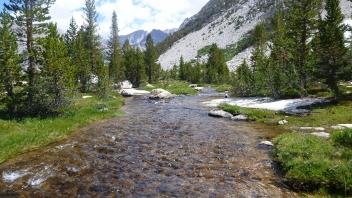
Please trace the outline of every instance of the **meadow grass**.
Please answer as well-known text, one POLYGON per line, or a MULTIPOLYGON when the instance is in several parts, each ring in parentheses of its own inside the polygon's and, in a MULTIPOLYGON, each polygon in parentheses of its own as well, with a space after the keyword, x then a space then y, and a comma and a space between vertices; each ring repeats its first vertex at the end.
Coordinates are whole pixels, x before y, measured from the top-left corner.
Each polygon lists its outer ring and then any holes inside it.
POLYGON ((153 87, 148 87, 145 85, 140 87, 139 89, 150 91, 151 91, 158 88, 164 89, 168 91, 173 94, 178 95, 195 95, 199 92, 198 91, 190 87, 189 86, 189 82, 169 80, 171 81, 162 81, 158 83, 154 84, 153 85, 152 83, 153 87))
POLYGON ((94 96, 91 98, 83 99, 81 95, 75 97, 72 105, 68 111, 58 117, 42 118, 24 118, 20 120, 0 120, 0 163, 1 163, 17 155, 31 150, 40 148, 54 142, 59 141, 64 139, 81 127, 85 126, 96 121, 122 115, 123 114, 119 109, 123 104, 123 99, 118 96, 110 97, 106 99, 99 99, 94 96))

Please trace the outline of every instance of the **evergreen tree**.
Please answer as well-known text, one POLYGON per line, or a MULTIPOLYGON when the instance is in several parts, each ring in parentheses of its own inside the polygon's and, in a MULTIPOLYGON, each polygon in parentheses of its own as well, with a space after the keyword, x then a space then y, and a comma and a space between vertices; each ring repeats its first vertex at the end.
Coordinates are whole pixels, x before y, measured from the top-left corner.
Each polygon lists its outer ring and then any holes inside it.
POLYGON ((65 42, 67 46, 68 52, 71 58, 75 57, 74 56, 75 51, 74 50, 75 41, 77 37, 78 30, 78 26, 77 26, 76 22, 72 16, 69 26, 69 27, 66 33, 64 39, 65 37, 65 42))
POLYGON ((345 41, 344 37, 345 27, 343 24, 344 16, 341 11, 340 4, 340 0, 326 0, 326 5, 325 9, 327 13, 325 19, 320 22, 319 35, 319 40, 318 59, 317 70, 319 75, 333 92, 337 98, 340 94, 338 84, 339 80, 343 74, 344 70, 347 65, 344 58, 347 52, 345 45, 345 41))
POLYGON ((15 87, 19 85, 19 80, 20 82, 21 76, 20 58, 17 52, 18 48, 15 34, 11 31, 12 25, 11 16, 4 10, 0 16, 0 25, 1 23, 0 30, 0 90, 2 87, 5 89, 0 92, 6 91, 6 97, 4 98, 4 102, 10 115, 12 117, 17 110, 18 99, 17 101, 18 94, 16 92, 15 87))
POLYGON ((145 81, 146 77, 144 59, 144 54, 141 50, 133 48, 130 46, 128 41, 126 41, 123 48, 124 54, 124 64, 126 68, 126 74, 127 80, 129 80, 135 87, 139 87, 141 83, 145 81))
POLYGON ((226 64, 224 54, 222 50, 218 48, 216 44, 213 44, 210 49, 209 58, 208 62, 206 66, 206 82, 209 83, 222 83, 226 82, 229 78, 229 70, 226 64))
POLYGON ((158 56, 156 47, 154 46, 154 42, 152 38, 151 34, 148 34, 146 41, 145 61, 146 66, 146 70, 148 78, 148 82, 150 83, 154 83, 157 82, 160 75, 161 68, 159 64, 156 63, 157 61, 158 56))
POLYGON ((186 80, 187 78, 186 73, 184 60, 182 55, 180 58, 179 65, 179 79, 182 80, 186 80))
POLYGON ((60 113, 69 103, 68 97, 71 95, 74 88, 74 76, 73 69, 64 40, 59 34, 57 28, 55 24, 49 24, 49 33, 47 37, 42 40, 43 52, 43 59, 40 77, 42 89, 41 90, 42 102, 43 102, 41 107, 45 112, 49 111, 49 113, 60 113))
POLYGON ((174 65, 172 69, 170 71, 170 78, 174 80, 177 80, 179 76, 179 70, 177 65, 174 65))
POLYGON ((254 82, 254 78, 252 70, 249 67, 246 60, 243 61, 243 62, 237 69, 234 76, 234 94, 237 96, 251 96, 256 93, 253 93, 254 82))
POLYGON ((88 57, 88 52, 86 48, 85 47, 85 36, 84 27, 81 27, 79 31, 77 33, 77 38, 75 39, 74 48, 74 53, 73 62, 76 68, 77 73, 76 78, 76 82, 80 82, 80 88, 81 92, 85 93, 89 91, 91 68, 89 64, 88 57))
POLYGON ((312 48, 310 40, 314 35, 317 29, 318 19, 321 9, 322 0, 286 0, 286 5, 289 9, 288 18, 287 16, 288 26, 288 34, 292 40, 290 49, 293 57, 293 62, 296 68, 299 77, 300 85, 303 95, 306 95, 309 81, 311 76, 312 70, 314 64, 314 57, 312 53, 312 48))
POLYGON ((258 94, 265 92, 266 86, 265 88, 266 83, 267 82, 265 82, 268 76, 267 67, 266 69, 267 63, 267 58, 265 54, 267 50, 267 41, 268 37, 266 31, 264 23, 260 23, 255 27, 254 32, 255 48, 253 52, 252 53, 251 62, 252 60, 252 65, 255 81, 255 85, 253 88, 258 94))
POLYGON ((110 39, 108 44, 109 66, 109 76, 110 80, 116 83, 125 79, 125 68, 123 67, 121 50, 120 48, 120 44, 118 32, 119 32, 117 21, 117 15, 115 11, 113 13, 112 19, 111 34, 110 39))
POLYGON ((35 98, 39 91, 37 87, 36 77, 38 72, 38 55, 40 47, 38 43, 39 38, 46 33, 47 29, 47 23, 50 18, 49 13, 50 6, 54 3, 54 0, 9 0, 9 3, 4 4, 6 9, 10 11, 15 18, 15 22, 17 26, 16 32, 19 40, 23 42, 25 47, 24 53, 26 62, 25 63, 27 67, 28 87, 27 94, 28 92, 28 103, 30 111, 35 111, 35 100, 40 100, 40 98, 35 98))

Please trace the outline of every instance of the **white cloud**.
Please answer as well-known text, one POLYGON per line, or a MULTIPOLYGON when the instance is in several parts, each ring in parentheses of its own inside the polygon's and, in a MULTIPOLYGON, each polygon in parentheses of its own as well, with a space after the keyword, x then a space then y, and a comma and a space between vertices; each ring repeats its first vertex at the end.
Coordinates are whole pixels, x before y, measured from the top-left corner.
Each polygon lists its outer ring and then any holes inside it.
MULTIPOLYGON (((153 29, 169 29, 178 27, 182 23, 184 19, 193 15, 199 11, 205 4, 209 0, 100 0, 97 4, 97 10, 99 14, 99 34, 106 38, 110 31, 112 11, 116 10, 118 16, 119 26, 121 34, 126 34, 141 29, 149 31, 153 29)), ((52 6, 51 11, 52 20, 58 23, 58 26, 61 31, 65 31, 67 29, 70 20, 73 15, 79 25, 83 25, 84 19, 82 9, 85 0, 57 0, 55 4, 52 6)))

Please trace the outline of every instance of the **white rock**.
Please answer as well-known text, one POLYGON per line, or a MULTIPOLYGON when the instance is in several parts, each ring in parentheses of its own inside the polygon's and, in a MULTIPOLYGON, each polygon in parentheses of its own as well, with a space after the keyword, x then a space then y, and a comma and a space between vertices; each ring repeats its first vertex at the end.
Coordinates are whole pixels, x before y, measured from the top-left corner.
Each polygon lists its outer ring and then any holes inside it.
POLYGON ((271 147, 275 145, 271 142, 269 141, 268 141, 263 141, 258 145, 265 146, 270 146, 271 147))
POLYGON ((132 83, 128 81, 125 81, 118 83, 118 88, 121 89, 132 89, 133 87, 132 83))
POLYGON ((83 96, 82 99, 88 99, 94 97, 92 96, 83 96))
POLYGON ((339 124, 338 126, 344 127, 345 128, 352 129, 352 124, 339 124))
POLYGON ((288 121, 286 120, 282 120, 277 123, 280 125, 284 125, 288 124, 288 121))
POLYGON ((195 88, 199 86, 196 84, 190 84, 189 87, 191 88, 195 88))
POLYGON ((123 89, 120 93, 122 96, 127 97, 136 96, 150 94, 150 92, 143 90, 132 89, 134 88, 130 89, 123 89))
POLYGON ((205 88, 203 87, 195 87, 194 89, 198 91, 201 91, 205 88))
POLYGON ((163 89, 156 89, 152 90, 151 94, 150 99, 167 99, 175 97, 175 95, 163 89))
POLYGON ((330 134, 325 132, 313 132, 315 133, 311 133, 311 135, 319 137, 328 138, 330 138, 330 134))
POLYGON ((229 118, 231 119, 235 117, 231 114, 225 111, 221 110, 211 110, 208 114, 210 115, 208 116, 217 117, 225 118, 229 118))
POLYGON ((238 115, 233 117, 230 119, 237 121, 247 121, 248 119, 249 118, 245 115, 238 115))
POLYGON ((345 127, 339 126, 332 126, 330 127, 334 130, 340 130, 347 129, 345 127))
POLYGON ((321 131, 325 131, 325 128, 321 127, 301 127, 298 129, 303 130, 305 130, 303 131, 307 130, 310 131, 308 130, 321 131))

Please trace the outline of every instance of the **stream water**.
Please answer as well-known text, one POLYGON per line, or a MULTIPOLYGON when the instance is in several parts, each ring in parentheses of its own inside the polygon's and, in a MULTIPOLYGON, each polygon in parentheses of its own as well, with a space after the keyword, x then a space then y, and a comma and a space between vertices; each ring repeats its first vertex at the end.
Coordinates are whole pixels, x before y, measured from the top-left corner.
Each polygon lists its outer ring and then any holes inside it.
POLYGON ((196 96, 181 96, 166 102, 160 101, 152 101, 144 97, 128 98, 123 109, 127 115, 91 125, 77 132, 69 139, 41 150, 25 154, 0 165, 0 196, 27 197, 296 197, 295 193, 287 189, 276 174, 275 167, 270 158, 270 151, 257 146, 263 140, 269 139, 279 134, 280 130, 252 123, 236 122, 224 119, 217 119, 208 116, 209 107, 201 106, 201 102, 221 97, 210 91, 196 96))

